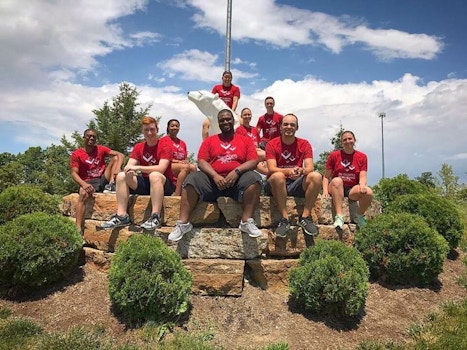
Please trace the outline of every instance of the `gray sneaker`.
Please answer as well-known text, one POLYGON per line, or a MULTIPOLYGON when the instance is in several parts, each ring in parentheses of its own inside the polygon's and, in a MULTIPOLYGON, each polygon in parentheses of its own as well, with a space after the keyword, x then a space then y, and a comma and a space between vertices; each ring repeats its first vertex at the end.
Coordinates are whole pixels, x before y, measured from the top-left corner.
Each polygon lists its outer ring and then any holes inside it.
POLYGON ((281 218, 277 227, 275 231, 276 236, 281 237, 283 238, 287 236, 287 234, 290 229, 290 223, 288 219, 282 218, 281 218))
POLYGON ((127 226, 131 223, 129 215, 127 214, 123 217, 121 217, 116 214, 114 214, 111 218, 111 219, 101 224, 100 228, 106 229, 120 227, 127 226))
POLYGON ((105 185, 103 193, 111 193, 115 194, 116 192, 116 185, 113 181, 112 183, 109 183, 105 185))
POLYGON ((241 221, 239 227, 239 228, 242 232, 247 233, 250 237, 254 238, 262 236, 262 231, 257 227, 255 222, 253 218, 249 218, 245 223, 241 221))
POLYGON ((338 228, 342 229, 344 224, 344 220, 342 215, 340 215, 336 214, 335 219, 333 226, 336 228, 338 228))
POLYGON ((313 236, 318 234, 318 230, 316 226, 313 222, 311 217, 309 216, 307 217, 303 217, 299 220, 298 224, 303 230, 306 234, 311 235, 313 236))
POLYGON ((161 220, 158 214, 157 213, 153 213, 149 219, 147 221, 140 225, 141 228, 148 230, 153 230, 161 227, 161 220))
POLYGON ((193 226, 190 222, 184 224, 180 221, 178 220, 175 227, 168 237, 169 240, 176 242, 183 238, 183 236, 187 233, 192 230, 193 226))

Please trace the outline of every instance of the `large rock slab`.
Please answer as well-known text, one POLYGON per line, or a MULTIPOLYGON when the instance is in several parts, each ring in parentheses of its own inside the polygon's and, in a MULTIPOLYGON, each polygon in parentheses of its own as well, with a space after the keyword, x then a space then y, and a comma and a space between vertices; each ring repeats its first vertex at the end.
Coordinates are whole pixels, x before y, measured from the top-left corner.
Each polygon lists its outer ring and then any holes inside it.
POLYGON ((276 292, 288 293, 288 273, 290 269, 298 265, 298 259, 285 259, 281 260, 273 259, 255 259, 246 261, 247 268, 247 272, 250 276, 253 282, 263 289, 265 289, 276 292))

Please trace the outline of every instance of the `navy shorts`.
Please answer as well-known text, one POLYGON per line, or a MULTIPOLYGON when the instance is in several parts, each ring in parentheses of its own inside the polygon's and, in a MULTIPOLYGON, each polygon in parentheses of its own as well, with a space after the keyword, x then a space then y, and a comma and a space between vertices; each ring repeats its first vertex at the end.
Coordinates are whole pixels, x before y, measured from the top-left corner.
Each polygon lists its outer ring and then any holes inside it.
MULTIPOLYGON (((305 198, 305 193, 302 186, 305 176, 304 177, 303 175, 298 178, 294 180, 289 178, 286 179, 286 185, 287 195, 290 196, 302 198, 305 198)), ((269 181, 267 181, 264 188, 265 192, 267 196, 272 196, 271 186, 270 185, 269 181)))
POLYGON ((199 196, 201 201, 206 202, 216 202, 219 197, 223 196, 232 198, 239 202, 243 202, 243 194, 248 187, 255 183, 261 184, 262 177, 254 171, 247 171, 240 176, 232 187, 224 190, 220 190, 215 183, 214 180, 205 173, 200 171, 189 174, 185 180, 183 187, 190 185, 195 189, 199 196))
MULTIPOLYGON (((149 177, 143 177, 142 175, 138 175, 137 178, 137 188, 134 190, 130 188, 130 193, 133 194, 146 195, 150 195, 150 184, 149 177)), ((175 190, 175 186, 167 177, 164 186, 164 196, 171 196, 172 194, 175 190)))

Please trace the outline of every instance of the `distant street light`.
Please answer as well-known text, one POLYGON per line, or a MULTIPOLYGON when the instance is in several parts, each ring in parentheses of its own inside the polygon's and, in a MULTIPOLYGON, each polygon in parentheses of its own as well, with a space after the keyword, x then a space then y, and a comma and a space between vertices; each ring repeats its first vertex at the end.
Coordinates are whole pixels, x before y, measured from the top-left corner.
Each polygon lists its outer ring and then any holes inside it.
POLYGON ((230 59, 231 39, 231 26, 232 6, 232 0, 228 0, 227 5, 227 12, 226 31, 226 35, 225 56, 225 71, 230 71, 230 59))
POLYGON ((384 129, 383 120, 386 116, 387 115, 383 112, 379 113, 378 117, 381 118, 381 136, 382 154, 382 177, 384 180, 385 176, 385 170, 384 151, 384 129))

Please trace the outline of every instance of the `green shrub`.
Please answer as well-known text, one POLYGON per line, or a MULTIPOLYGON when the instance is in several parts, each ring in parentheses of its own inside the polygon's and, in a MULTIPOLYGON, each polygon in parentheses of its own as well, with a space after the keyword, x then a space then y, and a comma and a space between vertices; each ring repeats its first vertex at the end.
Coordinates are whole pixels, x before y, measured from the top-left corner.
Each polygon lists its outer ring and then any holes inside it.
POLYGON ((464 228, 458 211, 455 205, 448 200, 434 194, 413 194, 400 196, 388 205, 385 212, 388 213, 398 213, 405 212, 419 215, 425 219, 429 226, 436 229, 447 241, 451 250, 457 247, 462 236, 464 228))
POLYGON ((386 282, 407 285, 425 285, 433 281, 442 270, 444 260, 449 249, 446 240, 432 228, 430 228, 424 219, 417 215, 406 213, 398 214, 382 214, 374 219, 358 231, 355 238, 355 246, 360 251, 370 270, 371 276, 386 282))
POLYGON ((161 239, 142 235, 133 235, 127 242, 119 246, 113 258, 109 274, 109 294, 112 302, 117 311, 121 312, 126 322, 132 325, 139 325, 148 321, 152 321, 157 324, 166 323, 172 321, 178 316, 187 310, 191 291, 191 275, 185 268, 178 254, 167 247, 161 239))
POLYGON ((427 187, 418 181, 409 179, 406 174, 400 174, 393 178, 385 178, 381 179, 379 183, 373 187, 374 195, 375 199, 380 202, 383 209, 384 210, 388 204, 397 198, 398 196, 406 194, 416 194, 431 193, 432 191, 427 187))
POLYGON ((355 249, 337 241, 329 241, 321 240, 315 245, 306 249, 300 256, 298 267, 291 269, 289 276, 289 287, 291 298, 296 301, 307 310, 337 315, 355 316, 363 311, 368 293, 368 287, 369 271, 364 261, 355 249))
POLYGON ((6 189, 0 193, 0 224, 4 224, 4 223, 22 215, 37 212, 44 212, 50 214, 59 214, 59 202, 57 198, 43 192, 39 187, 32 185, 16 185, 18 186, 13 186, 6 189))
POLYGON ((15 286, 22 287, 37 287, 57 281, 68 275, 77 264, 79 254, 82 248, 82 239, 74 223, 67 218, 60 215, 50 215, 41 212, 21 216, 0 226, 0 282, 5 286, 11 287, 15 286))

